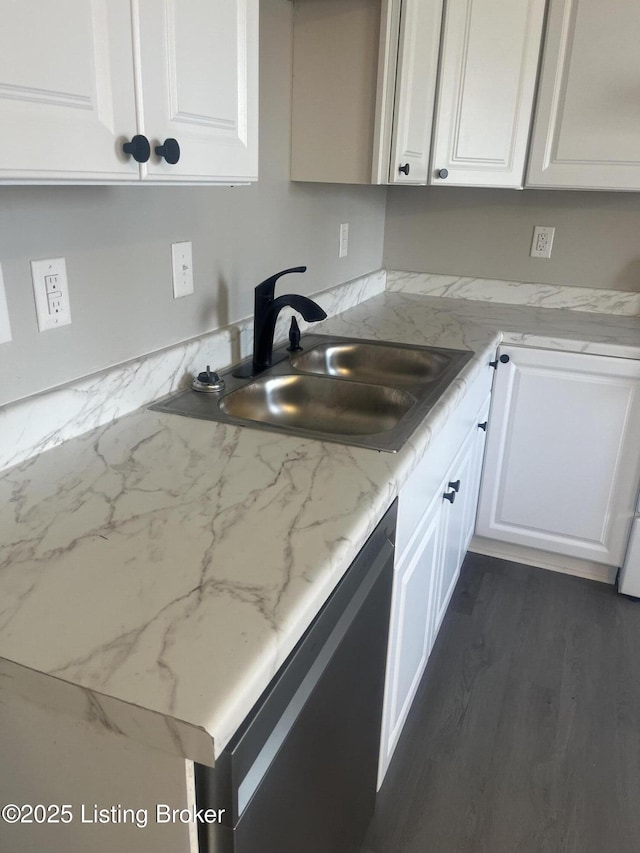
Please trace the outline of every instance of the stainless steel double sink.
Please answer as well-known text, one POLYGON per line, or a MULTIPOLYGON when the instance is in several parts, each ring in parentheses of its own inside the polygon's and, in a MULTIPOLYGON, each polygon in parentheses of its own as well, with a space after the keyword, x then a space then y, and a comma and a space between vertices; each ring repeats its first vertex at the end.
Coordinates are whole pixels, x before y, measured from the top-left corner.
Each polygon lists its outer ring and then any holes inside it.
POLYGON ((183 391, 153 405, 152 409, 186 416, 302 436, 391 452, 397 452, 474 353, 467 351, 311 334, 303 336, 304 351, 288 353, 284 345, 274 350, 274 366, 255 377, 241 379, 233 375, 234 368, 223 374, 225 389, 218 393, 201 393, 191 390, 183 391))

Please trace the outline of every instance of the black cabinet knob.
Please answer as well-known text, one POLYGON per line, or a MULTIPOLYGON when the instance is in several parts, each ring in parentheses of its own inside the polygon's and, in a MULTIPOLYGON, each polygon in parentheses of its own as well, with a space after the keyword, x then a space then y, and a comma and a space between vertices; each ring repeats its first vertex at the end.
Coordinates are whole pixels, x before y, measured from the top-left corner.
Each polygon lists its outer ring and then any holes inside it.
POLYGON ((478 424, 478 427, 484 431, 486 431, 488 423, 489 422, 485 421, 483 422, 478 424))
POLYGON ((133 157, 136 162, 143 163, 148 162, 151 153, 148 139, 143 135, 135 135, 131 141, 123 144, 123 152, 133 157))
POLYGON ((502 354, 498 360, 489 362, 489 366, 495 368, 496 370, 499 363, 508 363, 510 360, 510 356, 506 354, 502 354))
POLYGON ((454 490, 455 493, 459 492, 461 482, 458 478, 458 480, 454 481, 448 483, 448 487, 454 490))
POLYGON ((410 165, 411 164, 407 163, 406 164, 399 166, 399 170, 397 170, 401 173, 403 173, 407 176, 409 175, 410 171, 410 165))
POLYGON ((441 168, 443 169, 438 170, 437 176, 441 179, 445 180, 448 176, 448 170, 445 168, 441 168))
POLYGON ((173 138, 167 138, 162 145, 155 146, 155 154, 164 158, 166 162, 172 165, 178 163, 180 156, 180 147, 178 141, 173 138))
POLYGON ((443 499, 448 501, 452 504, 454 503, 456 495, 456 491, 454 491, 447 493, 443 494, 443 499))

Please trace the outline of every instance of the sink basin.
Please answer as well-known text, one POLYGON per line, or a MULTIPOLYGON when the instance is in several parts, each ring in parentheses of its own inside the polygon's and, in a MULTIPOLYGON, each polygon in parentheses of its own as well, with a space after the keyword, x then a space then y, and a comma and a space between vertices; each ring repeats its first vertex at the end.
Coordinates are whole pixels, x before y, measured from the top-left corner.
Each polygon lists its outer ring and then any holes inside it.
MULTIPOLYGON (((256 377, 238 375, 238 366, 223 373, 226 388, 218 393, 200 393, 190 390, 182 391, 154 404, 151 409, 199 419, 249 427, 390 452, 398 452, 463 367, 473 356, 473 352, 310 334, 305 334, 302 340, 304 351, 290 354, 283 345, 275 349, 273 366, 256 377)), ((250 362, 243 362, 240 373, 250 373, 250 362)))
POLYGON ((221 410, 232 417, 306 431, 354 436, 373 435, 391 430, 417 402, 413 395, 401 389, 358 382, 338 381, 324 377, 294 374, 259 378, 223 398, 219 404, 221 410))
POLYGON ((323 343, 299 355, 292 356, 290 362, 295 369, 306 373, 326 375, 358 381, 402 386, 429 383, 440 377, 452 363, 452 354, 440 349, 432 348, 428 349, 394 344, 352 341, 348 342, 323 343))

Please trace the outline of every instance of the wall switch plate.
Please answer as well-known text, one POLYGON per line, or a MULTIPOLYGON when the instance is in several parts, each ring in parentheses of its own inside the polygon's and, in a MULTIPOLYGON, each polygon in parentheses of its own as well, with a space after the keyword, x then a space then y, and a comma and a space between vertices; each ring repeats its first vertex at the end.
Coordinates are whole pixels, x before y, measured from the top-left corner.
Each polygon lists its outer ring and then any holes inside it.
POLYGON ((71 324, 71 317, 67 276, 65 258, 57 258, 31 261, 31 266, 34 294, 39 328, 41 332, 61 326, 71 324))
POLYGON ((182 242, 172 243, 172 256, 173 284, 174 298, 180 298, 194 293, 192 250, 192 243, 189 241, 182 242))
POLYGON ((550 258, 555 231, 555 227, 545 226, 534 226, 533 236, 530 254, 531 257, 542 258, 550 258))
POLYGON ((8 342, 12 340, 11 330, 7 303, 1 265, 0 268, 0 343, 8 342))
POLYGON ((347 257, 348 253, 349 229, 349 223, 343 223, 340 225, 339 248, 339 258, 347 257))

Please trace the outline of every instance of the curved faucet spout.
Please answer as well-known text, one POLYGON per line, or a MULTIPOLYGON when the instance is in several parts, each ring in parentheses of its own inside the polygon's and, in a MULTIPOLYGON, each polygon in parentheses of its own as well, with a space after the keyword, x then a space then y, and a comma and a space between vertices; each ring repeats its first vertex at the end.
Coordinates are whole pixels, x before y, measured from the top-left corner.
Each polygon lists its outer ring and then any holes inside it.
POLYGON ((289 273, 306 271, 306 266, 301 266, 288 269, 271 276, 255 288, 253 367, 254 374, 272 366, 273 342, 277 317, 282 308, 288 306, 299 312, 307 322, 319 321, 326 318, 326 312, 316 303, 307 297, 297 294, 286 294, 274 299, 275 283, 282 276, 289 273))

